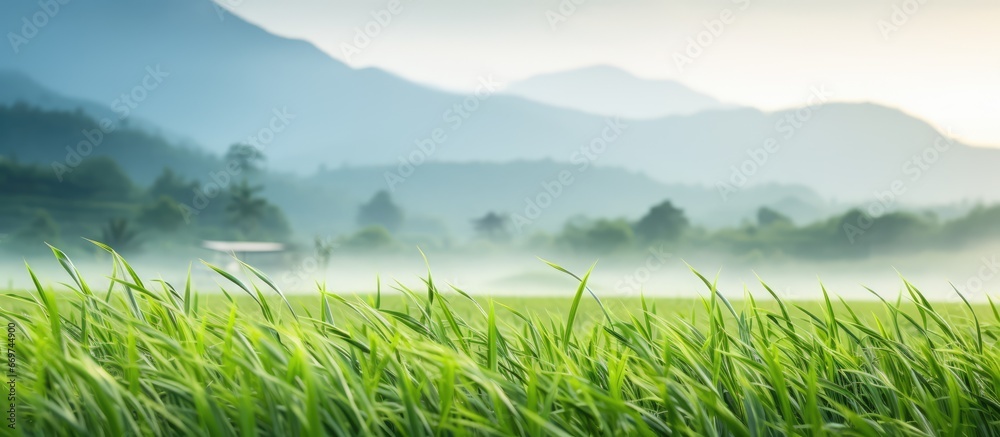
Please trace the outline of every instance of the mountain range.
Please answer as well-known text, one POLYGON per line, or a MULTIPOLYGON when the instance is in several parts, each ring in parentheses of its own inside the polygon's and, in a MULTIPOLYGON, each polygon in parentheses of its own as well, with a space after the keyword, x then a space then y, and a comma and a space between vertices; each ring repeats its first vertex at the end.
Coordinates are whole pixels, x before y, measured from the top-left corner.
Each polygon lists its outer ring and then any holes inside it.
MULTIPOLYGON (((472 232, 471 219, 491 211, 524 218, 528 221, 518 232, 526 234, 556 230, 575 216, 639 218, 653 205, 667 198, 683 209, 695 224, 709 227, 732 226, 751 219, 759 206, 771 206, 803 224, 832 212, 834 208, 809 189, 799 186, 754 186, 736 200, 726 202, 709 188, 695 185, 665 184, 640 173, 607 166, 584 167, 547 160, 506 162, 427 163, 410 171, 391 187, 393 197, 407 213, 406 232, 442 235, 463 235, 472 232)), ((17 162, 35 164, 59 180, 72 174, 82 162, 98 156, 111 157, 132 180, 147 188, 167 167, 185 180, 222 184, 232 183, 240 176, 225 173, 225 160, 206 152, 173 144, 162 137, 125 124, 99 135, 100 122, 82 110, 44 110, 18 102, 11 106, 0 105, 0 157, 11 157, 17 162)), ((305 234, 351 231, 354 227, 357 208, 376 192, 387 188, 386 177, 399 171, 397 166, 343 166, 303 176, 272 171, 263 172, 256 181, 266 188, 265 196, 286 212, 295 228, 305 234)), ((197 193, 190 191, 176 200, 194 206, 197 193)), ((55 102, 66 99, 46 92, 55 102)))
MULTIPOLYGON (((128 101, 128 118, 145 120, 217 154, 234 142, 252 140, 264 145, 272 168, 307 176, 319 166, 403 166, 426 161, 460 163, 546 160, 638 171, 661 183, 701 185, 725 200, 742 195, 745 187, 779 184, 804 186, 828 199, 864 204, 902 182, 905 192, 892 200, 908 204, 950 203, 961 199, 996 200, 999 195, 986 182, 1000 162, 1000 150, 967 147, 951 135, 901 111, 867 103, 835 103, 836 93, 807 105, 813 90, 803 90, 803 106, 773 113, 728 106, 675 83, 640 80, 613 69, 600 67, 548 75, 508 85, 485 73, 478 91, 465 96, 430 88, 375 68, 353 69, 306 42, 277 36, 234 15, 224 14, 209 0, 97 0, 64 5, 25 43, 0 52, 0 69, 17 72, 0 79, 13 82, 26 77, 72 100, 95 117, 128 101), (280 132, 269 128, 276 112, 291 120, 280 132), (607 126, 618 126, 614 141, 606 141, 607 126), (631 101, 635 104, 626 116, 612 117, 631 101), (948 150, 933 149, 938 137, 944 137, 948 150)), ((13 1, 0 4, 0 27, 23 32, 24 20, 41 10, 37 2, 13 1)), ((31 99, 32 94, 2 93, 3 100, 31 99)))
POLYGON ((630 119, 647 119, 681 115, 688 115, 703 111, 728 107, 711 96, 700 93, 674 81, 640 79, 621 69, 604 65, 598 65, 574 70, 540 75, 512 83, 503 90, 504 94, 516 96, 557 107, 583 111, 588 113, 611 117, 615 116, 630 119))

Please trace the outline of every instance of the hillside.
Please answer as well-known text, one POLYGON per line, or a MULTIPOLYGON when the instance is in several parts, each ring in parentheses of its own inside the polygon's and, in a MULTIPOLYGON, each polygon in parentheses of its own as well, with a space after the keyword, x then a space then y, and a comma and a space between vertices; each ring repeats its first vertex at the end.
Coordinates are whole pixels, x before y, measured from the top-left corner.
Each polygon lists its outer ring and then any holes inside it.
MULTIPOLYGON (((421 167, 408 178, 394 187, 393 197, 411 217, 429 219, 453 233, 464 234, 471 232, 471 220, 492 211, 521 216, 531 223, 522 226, 524 234, 561 229, 567 220, 576 216, 638 218, 656 203, 669 199, 684 210, 694 223, 709 227, 732 226, 752 217, 760 206, 774 206, 802 224, 832 212, 832 207, 810 190, 800 186, 765 186, 749 189, 742 197, 726 202, 708 187, 661 183, 642 174, 613 167, 591 167, 581 171, 579 167, 547 160, 500 163, 431 163, 421 167), (562 172, 569 176, 561 179, 570 183, 559 183, 562 172)), ((334 188, 360 203, 367 200, 376 190, 389 189, 384 175, 396 169, 384 167, 344 167, 321 172, 303 182, 309 186, 334 188)))
POLYGON ((19 102, 23 102, 40 109, 49 110, 56 110, 74 112, 78 109, 95 119, 119 117, 106 105, 102 105, 96 102, 61 95, 47 88, 25 74, 15 71, 0 71, 0 105, 10 106, 19 102))
MULTIPOLYGON (((774 205, 802 223, 817 218, 826 212, 825 202, 811 191, 799 186, 758 186, 733 201, 724 201, 710 187, 661 183, 640 173, 601 165, 566 164, 548 160, 505 162, 431 163, 415 168, 414 173, 397 184, 387 185, 386 174, 398 172, 398 168, 376 166, 340 167, 304 177, 272 171, 262 174, 259 180, 267 189, 266 194, 289 215, 290 220, 305 233, 352 230, 357 207, 379 190, 390 189, 411 218, 412 232, 448 232, 461 235, 469 232, 469 220, 490 211, 529 215, 531 208, 525 199, 558 192, 550 207, 541 208, 524 231, 559 229, 568 218, 578 215, 598 216, 611 214, 636 218, 653 204, 669 198, 684 208, 697 223, 712 227, 737 224, 763 205, 774 205), (573 180, 566 184, 556 183, 564 170, 573 180)), ((100 123, 81 112, 47 111, 20 104, 10 107, 0 106, 0 156, 12 157, 23 163, 41 165, 54 183, 71 176, 81 164, 102 156, 113 159, 127 176, 141 186, 147 186, 167 168, 187 179, 211 184, 215 175, 224 173, 226 165, 218 156, 172 144, 157 136, 123 126, 105 134, 100 131, 100 123)), ((193 192, 176 200, 188 204, 193 203, 193 192)))
POLYGON ((633 119, 659 118, 676 115, 687 115, 711 109, 719 109, 726 106, 712 97, 693 90, 677 82, 665 80, 652 80, 642 79, 617 68, 608 66, 593 66, 585 68, 536 76, 513 83, 504 90, 505 94, 517 96, 556 107, 572 109, 605 116, 617 116, 633 119))
MULTIPOLYGON (((662 183, 712 186, 734 179, 734 169, 745 165, 770 137, 782 146, 747 177, 747 187, 773 183, 807 186, 827 199, 864 204, 899 180, 907 186, 900 202, 915 205, 949 203, 965 199, 997 200, 1000 195, 982 182, 1000 162, 1000 151, 966 147, 959 142, 932 164, 911 162, 928 150, 942 133, 927 123, 895 109, 860 103, 836 103, 835 93, 825 104, 770 113, 740 108, 711 109, 693 114, 642 120, 620 119, 621 135, 609 142, 602 139, 612 118, 556 107, 501 93, 503 79, 484 75, 478 97, 450 94, 416 84, 375 68, 353 69, 333 59, 309 43, 282 38, 230 14, 221 21, 216 7, 209 0, 95 0, 84 7, 65 6, 58 16, 59 26, 49 26, 16 53, 0 52, 0 69, 16 70, 60 94, 97 102, 110 102, 143 87, 127 121, 137 117, 189 137, 210 152, 220 153, 233 142, 250 140, 263 144, 272 169, 308 176, 321 165, 386 166, 410 159, 443 162, 504 162, 547 159, 570 164, 582 153, 591 153, 595 164, 639 171, 662 183), (279 114, 286 122, 277 131, 269 127, 279 114), (157 73, 155 88, 145 89, 148 77, 157 73)), ((8 2, 0 6, 0 23, 12 27, 37 5, 27 2, 8 2)), ((611 94, 635 95, 636 89, 612 80, 619 89, 611 94)), ((592 70, 580 76, 600 87, 603 79, 592 70)), ((661 98, 652 96, 635 103, 637 111, 661 98)), ((804 106, 810 97, 810 90, 802 90, 804 106)))
POLYGON ((130 128, 127 120, 119 122, 115 119, 102 130, 101 122, 80 111, 48 111, 22 104, 10 106, 0 106, 0 155, 15 157, 20 161, 43 165, 50 169, 54 178, 64 178, 84 161, 92 157, 107 156, 118 162, 132 179, 141 184, 148 184, 166 167, 174 168, 181 174, 194 178, 207 178, 209 173, 223 167, 221 161, 203 151, 177 146, 158 136, 143 131, 130 128))

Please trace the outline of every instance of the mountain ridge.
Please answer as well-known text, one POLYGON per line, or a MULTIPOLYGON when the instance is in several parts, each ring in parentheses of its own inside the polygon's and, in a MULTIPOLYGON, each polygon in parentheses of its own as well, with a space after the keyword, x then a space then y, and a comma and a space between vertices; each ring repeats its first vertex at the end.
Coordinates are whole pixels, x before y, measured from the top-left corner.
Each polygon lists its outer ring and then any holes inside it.
MULTIPOLYGON (((17 70, 63 95, 108 102, 141 85, 146 70, 157 66, 170 75, 135 108, 135 117, 150 121, 170 132, 181 132, 216 155, 233 143, 266 132, 268 159, 273 168, 307 175, 320 165, 395 165, 415 157, 422 162, 498 161, 551 159, 569 163, 583 154, 596 164, 638 170, 663 183, 692 183, 714 187, 731 180, 769 137, 781 141, 781 151, 767 155, 769 161, 747 176, 749 185, 780 183, 807 185, 825 197, 863 203, 896 178, 904 178, 908 158, 922 152, 940 136, 930 125, 897 110, 843 103, 766 113, 748 108, 715 108, 690 115, 638 120, 620 119, 553 107, 506 94, 499 87, 477 94, 459 95, 425 87, 376 68, 355 69, 331 57, 306 41, 282 38, 231 14, 220 20, 215 5, 207 0, 165 1, 96 0, 85 7, 70 3, 18 54, 0 53, 0 68, 17 70), (295 118, 282 132, 266 131, 274 111, 286 111, 295 118), (601 143, 608 122, 629 126, 613 141, 601 143), (808 112, 809 120, 779 126, 782 118, 808 112), (440 140, 423 157, 419 146, 436 135, 440 140), (75 65, 70 72, 61 65, 75 65)), ((1000 161, 1000 151, 973 149, 959 143, 918 180, 907 181, 907 200, 914 203, 938 203, 970 198, 996 199, 999 195, 980 183, 1000 161)), ((6 2, 0 8, 7 23, 17 25, 19 8, 29 11, 37 5, 6 2)))
POLYGON ((688 115, 707 110, 728 107, 714 97, 696 91, 678 81, 644 79, 616 67, 598 64, 586 67, 537 75, 513 83, 503 93, 523 97, 530 100, 560 108, 572 109, 603 116, 619 116, 632 119, 651 119, 677 115, 688 115))

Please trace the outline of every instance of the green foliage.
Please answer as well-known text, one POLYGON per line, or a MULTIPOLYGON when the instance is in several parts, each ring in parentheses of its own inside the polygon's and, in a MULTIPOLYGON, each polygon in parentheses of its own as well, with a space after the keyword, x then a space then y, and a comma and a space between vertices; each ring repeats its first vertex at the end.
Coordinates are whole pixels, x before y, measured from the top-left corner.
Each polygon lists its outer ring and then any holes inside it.
POLYGON ((509 217, 490 211, 485 215, 477 219, 473 220, 473 227, 479 237, 487 240, 500 242, 510 240, 510 232, 509 228, 510 222, 509 217))
POLYGON ((340 244, 347 248, 365 250, 383 250, 391 248, 395 246, 396 242, 391 233, 383 227, 379 226, 368 226, 348 236, 341 240, 340 244))
POLYGON ((971 211, 965 216, 947 223, 944 226, 943 232, 945 240, 953 244, 962 244, 1000 237, 1000 205, 989 207, 979 205, 971 211))
POLYGON ((33 196, 61 199, 86 199, 92 201, 118 201, 129 200, 135 193, 134 186, 129 178, 115 162, 105 157, 95 157, 84 160, 70 172, 62 175, 62 181, 50 168, 26 164, 20 164, 8 158, 0 157, 0 196, 23 197, 33 196))
POLYGON ((135 195, 136 190, 130 178, 114 160, 107 157, 99 156, 85 159, 71 172, 66 175, 66 179, 71 182, 75 190, 74 197, 85 197, 97 200, 128 201, 135 195))
POLYGON ((917 238, 924 238, 936 231, 936 223, 911 213, 903 212, 893 212, 877 217, 872 228, 871 239, 871 244, 899 247, 905 247, 907 242, 917 238))
POLYGON ((139 216, 139 223, 145 226, 161 232, 174 232, 185 223, 185 213, 180 205, 169 196, 163 195, 154 203, 145 205, 140 211, 139 216))
POLYGON ((243 173, 247 176, 255 174, 261 171, 261 167, 266 158, 262 151, 249 144, 238 143, 231 145, 224 156, 224 160, 228 163, 232 163, 235 167, 234 173, 243 173))
POLYGON ((264 210, 260 223, 262 238, 277 240, 286 240, 292 233, 292 228, 285 214, 275 205, 268 203, 264 210))
POLYGON ((197 182, 190 182, 186 181, 169 168, 164 168, 162 172, 153 182, 148 191, 148 196, 154 199, 159 199, 163 197, 167 197, 177 201, 183 201, 191 198, 198 187, 197 182))
POLYGON ((265 198, 256 196, 262 189, 262 187, 251 186, 245 178, 238 184, 232 187, 229 193, 229 198, 226 206, 226 210, 229 215, 231 222, 239 228, 245 236, 250 236, 254 234, 265 214, 268 204, 265 198))
POLYGON ((165 168, 179 169, 187 176, 201 176, 225 167, 219 159, 190 148, 175 146, 159 136, 129 127, 124 123, 104 127, 109 131, 102 130, 100 122, 79 111, 51 111, 16 104, 11 106, 0 106, 0 155, 15 156, 23 163, 40 164, 45 172, 55 183, 59 181, 54 176, 57 171, 73 170, 64 174, 64 179, 77 172, 78 168, 72 168, 75 163, 83 164, 94 159, 111 157, 124 169, 132 180, 143 185, 148 184, 165 168))
POLYGON ((566 226, 560 238, 573 249, 579 251, 608 253, 626 249, 634 244, 635 238, 631 225, 625 220, 602 220, 591 223, 577 224, 571 223, 566 226))
POLYGON ((793 225, 792 220, 787 216, 773 209, 766 207, 761 207, 757 213, 757 222, 760 227, 783 226, 789 226, 793 225))
POLYGON ((358 224, 361 226, 369 226, 376 225, 384 228, 391 232, 395 232, 399 230, 404 218, 402 210, 393 202, 390 193, 384 190, 376 193, 369 202, 361 206, 358 215, 358 224))
MULTIPOLYGON (((188 181, 166 168, 145 192, 136 187, 116 163, 107 157, 93 156, 84 160, 60 181, 56 174, 44 167, 21 164, 12 159, 0 157, 0 235, 7 234, 5 249, 15 249, 20 242, 44 249, 40 242, 79 241, 80 237, 94 238, 112 231, 108 216, 129 220, 128 231, 135 232, 150 230, 150 240, 158 244, 168 242, 162 234, 169 233, 177 237, 180 232, 186 238, 234 239, 255 238, 270 240, 286 240, 292 232, 283 212, 258 195, 260 189, 246 184, 234 185, 232 192, 223 192, 212 198, 206 197, 206 205, 199 209, 191 209, 197 202, 193 198, 200 190, 198 182, 188 181), (38 217, 38 210, 45 210, 45 220, 38 217)), ((113 234, 107 234, 107 241, 123 242, 113 234)), ((124 250, 130 249, 124 244, 118 244, 124 250)))
POLYGON ((689 226, 689 221, 685 216, 683 211, 676 207, 669 201, 665 201, 651 208, 649 212, 636 223, 635 228, 636 235, 646 241, 654 241, 669 242, 676 241, 689 226))
POLYGON ((402 306, 390 307, 380 295, 373 300, 338 296, 320 288, 309 304, 296 309, 265 274, 246 265, 243 278, 210 265, 236 293, 226 291, 226 302, 209 308, 189 280, 182 292, 165 282, 143 281, 126 261, 108 248, 114 259, 111 289, 97 293, 62 252, 53 250, 70 277, 71 296, 61 296, 41 286, 33 272, 36 294, 5 298, 0 314, 17 325, 18 431, 26 435, 499 435, 691 435, 753 436, 758 435, 996 435, 1000 418, 1000 312, 990 304, 991 320, 981 319, 970 304, 950 315, 929 303, 915 286, 904 282, 908 305, 881 300, 882 314, 865 315, 856 307, 835 304, 827 294, 818 311, 784 301, 758 302, 748 295, 740 309, 699 274, 709 291, 701 307, 685 318, 642 301, 639 307, 585 321, 580 316, 587 277, 581 278, 566 319, 538 315, 542 308, 524 312, 490 301, 484 307, 461 291, 442 293, 428 274, 425 291, 400 287, 402 306))
POLYGON ((825 259, 862 258, 877 254, 892 254, 925 250, 957 248, 969 243, 1000 237, 1000 207, 974 209, 967 216, 943 223, 932 215, 900 211, 895 211, 873 216, 861 210, 855 209, 829 219, 799 227, 770 213, 760 212, 760 217, 769 216, 771 220, 760 220, 761 226, 749 226, 739 229, 724 229, 701 237, 695 244, 713 244, 731 253, 769 255, 782 254, 799 258, 825 259))

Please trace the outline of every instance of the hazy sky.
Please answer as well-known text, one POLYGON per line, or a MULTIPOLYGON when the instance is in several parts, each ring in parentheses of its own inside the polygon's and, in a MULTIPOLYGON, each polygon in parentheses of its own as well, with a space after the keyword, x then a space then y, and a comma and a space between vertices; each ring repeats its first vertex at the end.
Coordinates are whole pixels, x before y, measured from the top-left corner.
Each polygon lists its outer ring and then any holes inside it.
POLYGON ((900 108, 945 129, 951 127, 957 136, 972 144, 1000 146, 1000 1, 976 0, 796 0, 400 0, 390 21, 370 42, 346 60, 343 44, 352 44, 358 28, 376 29, 371 13, 388 8, 390 0, 216 0, 231 11, 277 34, 309 40, 333 56, 357 67, 372 66, 382 68, 418 82, 458 91, 476 84, 478 76, 490 74, 507 82, 538 74, 598 64, 614 65, 643 78, 673 79, 728 102, 772 110, 804 104, 811 86, 823 85, 842 101, 872 101, 900 108), (714 26, 718 36, 703 35, 688 54, 689 41, 722 17, 729 22, 714 26), (681 69, 676 55, 687 57, 681 69))

